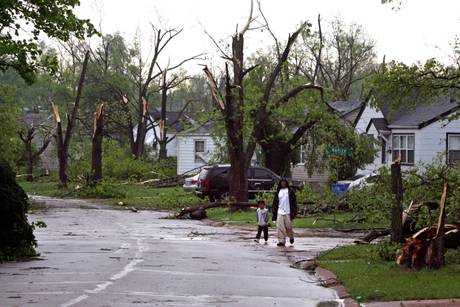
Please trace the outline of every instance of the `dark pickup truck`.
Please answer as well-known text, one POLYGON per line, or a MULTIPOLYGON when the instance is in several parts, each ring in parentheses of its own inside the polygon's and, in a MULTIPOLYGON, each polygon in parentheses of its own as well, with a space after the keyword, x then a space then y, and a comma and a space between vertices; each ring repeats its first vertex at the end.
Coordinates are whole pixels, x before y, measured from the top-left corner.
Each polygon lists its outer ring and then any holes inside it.
MULTIPOLYGON (((203 198, 208 197, 211 202, 227 197, 229 194, 229 185, 230 165, 215 165, 213 166, 204 167, 199 174, 198 183, 196 191, 197 196, 203 198)), ((252 198, 258 193, 265 192, 273 192, 276 188, 276 186, 281 179, 281 177, 265 167, 251 166, 248 170, 247 176, 248 180, 248 187, 249 197, 252 198)), ((301 183, 289 180, 294 187, 300 187, 301 183)))

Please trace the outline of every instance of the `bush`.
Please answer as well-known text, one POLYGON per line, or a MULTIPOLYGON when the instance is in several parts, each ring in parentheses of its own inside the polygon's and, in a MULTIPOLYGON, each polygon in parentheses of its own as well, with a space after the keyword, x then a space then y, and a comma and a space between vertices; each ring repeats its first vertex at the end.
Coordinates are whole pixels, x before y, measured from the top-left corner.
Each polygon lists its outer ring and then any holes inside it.
POLYGON ((95 198, 122 198, 126 197, 126 193, 118 186, 106 181, 102 181, 94 185, 88 185, 84 187, 78 191, 78 195, 82 197, 95 198))
POLYGON ((460 248, 456 249, 450 249, 446 250, 445 256, 445 260, 446 264, 460 264, 460 248))
POLYGON ((307 183, 302 188, 297 194, 297 197, 298 203, 309 204, 316 204, 320 199, 320 194, 314 191, 311 185, 307 183))
MULTIPOLYGON (((124 148, 119 145, 119 143, 113 140, 103 140, 103 156, 102 160, 103 166, 103 178, 109 178, 119 180, 141 180, 155 178, 152 173, 153 164, 151 162, 140 159, 134 159, 128 148, 124 148)), ((91 144, 87 142, 82 142, 77 144, 72 148, 70 156, 73 158, 69 160, 69 177, 75 181, 80 181, 89 176, 91 169, 91 144)))
POLYGON ((15 180, 15 175, 6 163, 2 162, 0 165, 0 197, 1 201, 0 210, 0 261, 11 260, 23 257, 28 257, 36 255, 35 249, 36 245, 36 241, 33 232, 33 225, 29 224, 26 215, 29 205, 27 196, 23 189, 19 186, 15 180))
POLYGON ((168 178, 176 176, 177 172, 177 158, 175 157, 169 157, 166 159, 160 160, 153 162, 153 168, 152 172, 154 177, 160 179, 164 178, 168 178))
POLYGON ((379 258, 384 261, 395 261, 396 258, 399 251, 401 247, 401 244, 389 241, 390 240, 385 240, 377 244, 377 247, 379 258))
POLYGON ((390 185, 391 187, 391 180, 389 171, 386 167, 379 170, 379 180, 372 185, 363 187, 359 189, 353 189, 348 192, 346 196, 346 201, 350 210, 360 215, 361 218, 366 222, 372 224, 382 224, 382 221, 387 221, 389 220, 391 208, 394 197, 391 192, 390 185))
MULTIPOLYGON (((416 204, 429 202, 438 204, 441 198, 444 181, 443 177, 448 179, 449 187, 449 192, 446 203, 446 210, 447 222, 458 222, 460 219, 460 169, 446 166, 446 164, 440 161, 436 161, 430 164, 420 165, 410 171, 403 174, 403 185, 404 189, 403 200, 403 207, 408 208, 411 202, 415 201, 416 204)), ((379 171, 379 180, 371 186, 366 186, 360 189, 348 191, 346 199, 349 207, 353 212, 358 213, 367 221, 372 223, 390 220, 391 208, 394 201, 394 196, 391 190, 391 178, 389 169, 383 166, 379 171)), ((429 211, 427 206, 422 206, 417 213, 412 216, 413 217, 418 229, 436 223, 439 213, 439 209, 429 211)))

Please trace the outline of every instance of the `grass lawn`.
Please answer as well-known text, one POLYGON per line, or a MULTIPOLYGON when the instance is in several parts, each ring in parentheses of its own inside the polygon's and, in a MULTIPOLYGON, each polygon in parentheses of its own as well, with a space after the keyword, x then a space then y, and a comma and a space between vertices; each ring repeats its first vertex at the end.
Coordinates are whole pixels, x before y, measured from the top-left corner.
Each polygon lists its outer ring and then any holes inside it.
MULTIPOLYGON (((304 217, 299 217, 295 219, 293 225, 297 228, 320 228, 347 229, 355 228, 358 229, 367 229, 372 227, 372 226, 366 223, 349 222, 354 218, 354 214, 349 212, 343 212, 335 214, 335 219, 333 214, 317 214, 304 217)), ((247 211, 231 213, 226 208, 215 208, 207 210, 208 217, 213 220, 226 222, 230 224, 241 225, 255 225, 256 213, 254 208, 247 211)), ((383 227, 386 225, 374 225, 374 227, 383 227)))
MULTIPOLYGON (((191 193, 186 193, 181 187, 161 188, 154 188, 145 186, 130 184, 123 184, 113 183, 111 189, 115 189, 120 195, 115 197, 111 197, 103 196, 103 202, 109 204, 116 204, 121 201, 128 206, 134 206, 139 209, 179 210, 185 206, 199 203, 200 199, 195 196, 191 193)), ((55 182, 34 182, 32 183, 24 181, 18 182, 29 195, 39 195, 55 197, 91 198, 101 198, 96 195, 87 195, 76 192, 72 186, 68 189, 59 189, 55 182)))
POLYGON ((318 257, 319 265, 335 273, 339 279, 355 299, 360 302, 417 299, 460 298, 460 250, 447 252, 446 257, 447 265, 440 270, 428 270, 414 271, 400 267, 393 261, 384 261, 379 258, 377 245, 355 245, 338 248, 324 253, 318 257))

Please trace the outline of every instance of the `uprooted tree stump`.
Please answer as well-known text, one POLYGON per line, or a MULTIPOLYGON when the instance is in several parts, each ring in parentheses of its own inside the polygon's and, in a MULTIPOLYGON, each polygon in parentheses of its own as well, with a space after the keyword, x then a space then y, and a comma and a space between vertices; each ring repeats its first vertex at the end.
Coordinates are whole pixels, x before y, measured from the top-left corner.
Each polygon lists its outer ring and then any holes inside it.
POLYGON ((438 224, 435 226, 426 227, 407 239, 406 240, 402 248, 402 253, 397 258, 397 263, 418 270, 424 267, 432 269, 439 269, 444 263, 444 255, 446 246, 445 241, 449 242, 449 247, 456 247, 460 246, 460 225, 445 225, 445 220, 446 216, 445 209, 446 200, 448 192, 448 185, 445 181, 440 204, 440 211, 438 224))

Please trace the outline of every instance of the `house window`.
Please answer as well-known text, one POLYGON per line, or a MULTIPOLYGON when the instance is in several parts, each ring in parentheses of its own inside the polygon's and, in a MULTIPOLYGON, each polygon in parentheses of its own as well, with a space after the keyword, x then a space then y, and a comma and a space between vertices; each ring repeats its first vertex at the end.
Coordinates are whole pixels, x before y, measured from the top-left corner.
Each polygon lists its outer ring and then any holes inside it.
POLYGON ((404 164, 413 165, 414 163, 415 138, 414 134, 394 134, 392 140, 392 157, 393 161, 397 159, 398 155, 401 159, 401 163, 404 164))
POLYGON ((454 164, 459 162, 460 160, 460 133, 458 134, 454 134, 448 133, 446 138, 447 142, 447 160, 449 164, 454 164))
POLYGON ((195 140, 194 146, 195 158, 195 163, 205 163, 204 159, 205 149, 205 141, 203 140, 195 140))

